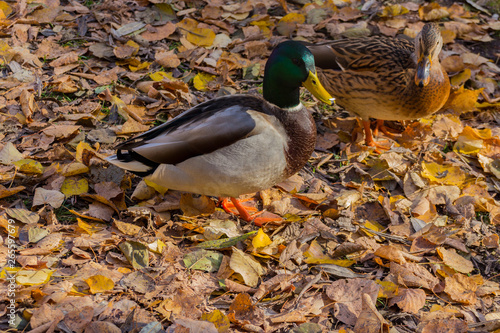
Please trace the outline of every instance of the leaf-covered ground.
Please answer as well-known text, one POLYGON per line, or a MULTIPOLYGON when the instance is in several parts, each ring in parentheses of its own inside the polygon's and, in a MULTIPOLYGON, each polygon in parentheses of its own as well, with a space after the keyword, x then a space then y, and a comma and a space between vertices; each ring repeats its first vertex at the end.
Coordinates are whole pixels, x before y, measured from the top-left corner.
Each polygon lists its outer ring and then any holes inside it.
POLYGON ((500 29, 498 1, 426 2, 332 1, 223 1, 23 0, 0 2, 0 197, 1 329, 38 332, 389 332, 497 332, 500 328, 499 243, 500 207, 500 140, 499 85, 500 29), (247 196, 248 204, 284 217, 282 222, 259 226, 239 221, 235 215, 223 212, 215 199, 167 190, 107 164, 104 160, 121 141, 165 121, 196 104, 218 96, 237 92, 260 93, 264 64, 274 45, 288 38, 317 42, 332 39, 377 35, 415 37, 426 21, 440 22, 445 45, 440 60, 452 79, 453 91, 444 109, 426 120, 388 123, 401 137, 388 142, 390 149, 379 155, 365 146, 357 119, 341 108, 322 105, 305 93, 302 97, 313 113, 318 126, 317 148, 306 167, 297 175, 271 189, 247 196))

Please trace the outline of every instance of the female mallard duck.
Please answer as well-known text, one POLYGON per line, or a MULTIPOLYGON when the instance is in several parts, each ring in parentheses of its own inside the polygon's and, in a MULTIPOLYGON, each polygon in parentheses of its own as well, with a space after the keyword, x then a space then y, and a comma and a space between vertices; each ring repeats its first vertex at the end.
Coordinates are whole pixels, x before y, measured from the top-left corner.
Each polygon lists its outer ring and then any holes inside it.
POLYGON ((274 49, 266 64, 263 85, 263 97, 250 95, 233 95, 217 98, 198 105, 169 121, 117 146, 117 154, 107 158, 109 162, 138 175, 151 177, 152 181, 167 188, 211 196, 229 197, 244 220, 251 221, 253 217, 243 207, 236 198, 242 194, 253 193, 270 187, 299 171, 306 163, 313 151, 316 140, 316 126, 310 114, 299 100, 300 87, 304 86, 316 97, 329 105, 333 100, 317 79, 314 58, 305 46, 291 40, 280 44, 274 49))
POLYGON ((427 23, 416 37, 414 43, 408 40, 383 37, 372 37, 331 41, 323 44, 308 46, 309 50, 313 53, 318 71, 318 76, 328 92, 335 97, 337 104, 360 117, 364 125, 366 145, 377 146, 371 133, 369 118, 375 118, 382 131, 387 132, 382 125, 384 120, 407 120, 416 119, 433 114, 445 104, 450 92, 450 83, 447 74, 440 64, 438 56, 442 48, 443 42, 438 26, 433 23, 427 23))

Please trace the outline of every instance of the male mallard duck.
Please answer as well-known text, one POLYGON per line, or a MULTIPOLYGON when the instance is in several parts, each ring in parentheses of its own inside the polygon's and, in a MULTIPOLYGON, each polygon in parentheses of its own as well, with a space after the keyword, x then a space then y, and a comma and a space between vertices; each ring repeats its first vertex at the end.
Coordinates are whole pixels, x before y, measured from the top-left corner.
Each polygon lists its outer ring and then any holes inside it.
POLYGON ((447 74, 440 64, 438 56, 442 48, 443 42, 438 25, 427 22, 413 43, 407 40, 384 37, 373 37, 339 40, 308 46, 315 58, 319 78, 329 93, 336 98, 337 104, 360 117, 364 125, 366 145, 377 146, 371 133, 369 118, 377 118, 377 127, 386 133, 382 120, 407 120, 416 119, 433 114, 445 104, 450 92, 450 83, 447 74))
POLYGON ((316 128, 312 116, 299 100, 300 87, 304 86, 316 97, 329 105, 333 100, 318 80, 313 56, 304 45, 293 41, 287 41, 278 45, 273 51, 266 64, 263 85, 263 97, 250 95, 233 95, 217 98, 198 105, 163 124, 117 146, 117 154, 106 158, 109 162, 138 175, 151 177, 152 181, 167 188, 211 196, 229 197, 244 220, 251 221, 253 217, 243 207, 236 198, 242 194, 253 193, 270 187, 296 173, 304 166, 314 149, 316 140, 316 128))

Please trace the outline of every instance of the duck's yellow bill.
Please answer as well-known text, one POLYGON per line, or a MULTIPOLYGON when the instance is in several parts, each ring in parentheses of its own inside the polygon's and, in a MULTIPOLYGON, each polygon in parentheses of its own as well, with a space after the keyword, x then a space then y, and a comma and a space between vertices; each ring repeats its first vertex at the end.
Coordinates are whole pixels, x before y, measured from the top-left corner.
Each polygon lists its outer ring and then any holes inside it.
POLYGON ((335 100, 326 90, 322 85, 319 80, 316 74, 310 71, 309 74, 308 78, 303 82, 303 86, 307 89, 317 98, 323 102, 332 105, 335 100))

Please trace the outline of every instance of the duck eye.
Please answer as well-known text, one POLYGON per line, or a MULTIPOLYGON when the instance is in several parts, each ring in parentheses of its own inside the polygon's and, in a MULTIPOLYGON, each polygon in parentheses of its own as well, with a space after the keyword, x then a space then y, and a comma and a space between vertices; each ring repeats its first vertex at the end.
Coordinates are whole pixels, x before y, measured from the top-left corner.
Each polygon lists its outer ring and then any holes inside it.
POLYGON ((300 59, 296 58, 292 58, 292 62, 296 65, 298 65, 296 66, 300 65, 301 62, 300 59))

